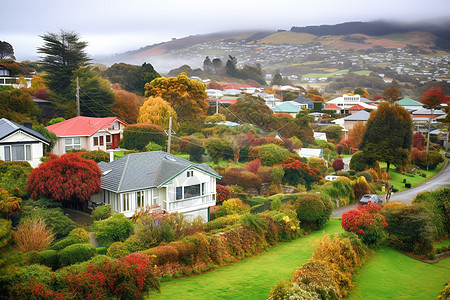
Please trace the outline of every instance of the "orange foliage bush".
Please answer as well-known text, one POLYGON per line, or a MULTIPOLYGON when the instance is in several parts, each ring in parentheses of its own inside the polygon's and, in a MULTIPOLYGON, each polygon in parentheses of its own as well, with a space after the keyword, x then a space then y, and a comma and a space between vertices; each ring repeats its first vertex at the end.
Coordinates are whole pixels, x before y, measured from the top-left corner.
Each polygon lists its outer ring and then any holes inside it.
POLYGON ((51 228, 47 227, 44 220, 35 218, 26 219, 26 220, 18 226, 17 231, 14 232, 14 239, 16 243, 18 248, 23 252, 36 251, 40 251, 44 250, 50 246, 54 240, 54 236, 51 232, 51 228))

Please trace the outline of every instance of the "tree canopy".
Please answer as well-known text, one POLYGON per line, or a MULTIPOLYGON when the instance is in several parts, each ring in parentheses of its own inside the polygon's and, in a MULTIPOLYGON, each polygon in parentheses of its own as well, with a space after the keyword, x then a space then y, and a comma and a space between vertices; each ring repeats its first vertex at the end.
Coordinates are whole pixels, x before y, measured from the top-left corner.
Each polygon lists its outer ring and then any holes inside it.
POLYGON ((145 97, 160 97, 171 104, 172 107, 175 111, 182 126, 188 127, 200 123, 206 115, 209 106, 206 101, 207 95, 205 91, 205 85, 202 83, 194 80, 190 80, 184 72, 175 77, 160 77, 145 85, 145 97))
POLYGON ((114 97, 114 102, 112 108, 113 113, 123 120, 129 123, 135 123, 137 119, 139 111, 138 96, 135 94, 124 90, 119 89, 113 91, 114 97))
POLYGON ((139 111, 139 115, 137 119, 138 123, 148 123, 158 125, 168 130, 169 124, 169 120, 172 116, 172 126, 173 130, 177 130, 178 126, 177 115, 175 111, 168 102, 160 97, 149 97, 141 107, 139 111))
POLYGON ((387 172, 392 162, 397 167, 401 168, 405 166, 408 160, 413 138, 413 132, 412 119, 410 113, 404 108, 396 104, 392 104, 384 102, 378 105, 378 109, 371 112, 360 146, 360 149, 368 159, 379 161, 383 161, 387 163, 387 172))
POLYGON ((0 41, 0 59, 11 59, 15 60, 16 59, 14 55, 14 50, 11 44, 5 41, 0 41))

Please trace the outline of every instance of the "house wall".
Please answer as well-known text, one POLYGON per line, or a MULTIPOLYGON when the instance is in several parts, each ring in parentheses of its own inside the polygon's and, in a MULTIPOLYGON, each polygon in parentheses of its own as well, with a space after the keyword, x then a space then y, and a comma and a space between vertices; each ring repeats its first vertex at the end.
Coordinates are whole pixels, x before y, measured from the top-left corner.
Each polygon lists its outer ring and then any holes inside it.
POLYGON ((38 167, 41 162, 40 159, 44 154, 43 146, 44 144, 39 140, 30 135, 27 134, 21 131, 17 131, 17 132, 5 138, 0 141, 0 160, 5 160, 5 147, 8 147, 12 145, 29 145, 31 148, 31 155, 29 160, 23 160, 28 161, 33 168, 38 167))
POLYGON ((366 124, 368 122, 366 121, 344 121, 343 127, 348 130, 352 129, 355 124, 358 123, 366 124))
POLYGON ((79 149, 88 149, 88 137, 86 136, 70 136, 68 137, 58 137, 57 141, 54 147, 52 152, 57 155, 61 155, 66 153, 66 139, 72 139, 79 138, 80 140, 80 145, 79 149))

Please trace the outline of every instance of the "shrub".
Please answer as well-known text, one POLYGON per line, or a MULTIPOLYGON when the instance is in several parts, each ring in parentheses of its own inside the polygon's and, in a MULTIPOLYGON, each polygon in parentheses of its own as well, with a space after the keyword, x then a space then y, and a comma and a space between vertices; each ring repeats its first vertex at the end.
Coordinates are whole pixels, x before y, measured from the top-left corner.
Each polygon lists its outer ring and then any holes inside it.
POLYGON ((320 174, 323 178, 326 175, 327 171, 327 166, 325 161, 323 158, 311 157, 308 160, 308 167, 313 168, 319 169, 320 170, 320 174))
POLYGON ((352 232, 358 235, 365 244, 372 246, 379 246, 384 236, 383 229, 390 223, 386 223, 385 217, 379 213, 381 206, 371 203, 363 206, 358 206, 358 209, 355 209, 345 212, 342 216, 341 224, 344 230, 348 232, 352 232))
POLYGON ((335 159, 332 164, 332 167, 336 172, 343 169, 344 167, 344 163, 342 159, 342 158, 337 157, 339 158, 337 158, 335 159))
POLYGON ((217 184, 216 185, 216 202, 220 204, 221 203, 230 198, 231 192, 229 188, 229 187, 217 184))
POLYGON ((79 243, 88 243, 90 240, 90 238, 87 232, 84 228, 76 228, 69 233, 68 237, 76 237, 74 238, 78 239, 79 243))
POLYGON ((255 159, 259 158, 263 166, 272 166, 276 164, 280 163, 287 159, 290 155, 290 151, 283 147, 275 144, 266 144, 259 146, 251 147, 249 151, 250 156, 251 156, 255 159))
POLYGON ((126 218, 123 214, 112 215, 112 216, 105 220, 99 221, 95 221, 93 226, 95 237, 100 244, 105 245, 109 245, 115 242, 119 241, 123 242, 128 238, 133 231, 133 225, 132 221, 126 218))
POLYGON ((105 255, 107 254, 107 250, 108 248, 104 246, 99 246, 101 247, 97 247, 96 250, 98 255, 105 255))
POLYGON ((327 210, 322 200, 319 196, 312 194, 308 194, 301 196, 296 200, 295 204, 297 208, 297 217, 300 221, 301 228, 314 229, 319 229, 323 227, 329 219, 330 215, 327 210))
POLYGON ((425 206, 432 212, 430 216, 431 216, 433 226, 435 229, 435 238, 438 239, 445 237, 450 233, 450 188, 445 188, 432 191, 419 193, 416 197, 412 202, 414 204, 420 204, 425 206))
POLYGON ((28 162, 16 161, 0 161, 0 188, 6 189, 8 193, 16 197, 23 198, 27 196, 26 188, 26 184, 28 177, 31 173, 33 169, 28 162))
POLYGON ((372 176, 369 172, 365 171, 361 171, 363 172, 358 172, 354 175, 358 178, 362 176, 366 179, 366 182, 372 182, 372 176))
POLYGON ((270 204, 270 210, 277 210, 281 208, 282 204, 280 199, 277 199, 273 200, 270 204))
POLYGON ((237 213, 238 214, 242 214, 249 211, 250 207, 246 204, 243 203, 240 199, 236 198, 232 198, 223 202, 222 206, 216 211, 216 217, 220 217, 237 213))
POLYGON ((126 256, 130 253, 125 246, 126 245, 122 242, 115 242, 109 246, 107 252, 108 257, 117 258, 126 256))
POLYGON ((162 265, 168 263, 174 263, 178 261, 179 255, 178 257, 178 252, 175 247, 174 247, 170 245, 165 244, 146 250, 145 250, 141 252, 147 255, 155 255, 156 257, 156 264, 158 265, 162 265))
POLYGON ((57 251, 53 250, 46 250, 39 252, 39 263, 44 265, 55 270, 58 268, 59 264, 59 260, 57 251))
POLYGON ((274 287, 271 291, 268 300, 278 300, 299 299, 318 300, 322 299, 319 294, 313 291, 310 291, 308 286, 302 284, 287 282, 282 282, 274 287))
POLYGON ((145 147, 145 150, 150 151, 158 151, 162 150, 162 146, 153 142, 149 142, 145 147))
POLYGON ((95 151, 90 151, 82 153, 79 155, 83 158, 93 160, 97 163, 104 162, 109 162, 110 160, 110 154, 104 151, 100 150, 93 150, 95 151))
POLYGON ((73 237, 67 237, 63 239, 60 240, 51 246, 50 249, 53 250, 59 251, 65 248, 70 245, 81 243, 83 243, 77 237, 73 237))
POLYGON ((132 149, 141 151, 144 150, 145 146, 151 142, 155 143, 162 146, 165 144, 166 136, 162 127, 157 125, 141 123, 127 126, 124 130, 122 139, 120 142, 120 147, 132 150, 132 149))
POLYGON ((373 165, 373 162, 366 158, 365 154, 361 151, 357 151, 357 152, 353 154, 349 164, 350 169, 360 172, 365 170, 369 168, 373 165))
POLYGON ((306 164, 297 160, 293 158, 288 158, 279 165, 283 168, 285 173, 282 181, 291 185, 296 186, 299 184, 305 185, 309 190, 312 183, 320 181, 322 178, 318 169, 314 169, 309 168, 306 164))
POLYGON ((387 229, 392 246, 400 250, 413 252, 415 254, 428 254, 432 249, 433 228, 431 225, 431 219, 430 212, 425 206, 414 204, 412 205, 407 205, 387 208, 383 212, 389 225, 387 229))
POLYGON ((68 246, 59 252, 59 262, 61 267, 62 267, 89 260, 91 258, 96 255, 96 251, 95 247, 90 244, 75 244, 68 246))
POLYGON ((369 194, 371 191, 370 187, 365 178, 366 177, 361 176, 351 182, 351 183, 355 197, 355 200, 359 201, 365 194, 369 194))
POLYGON ((43 220, 38 218, 28 218, 22 222, 14 233, 14 239, 18 248, 23 252, 33 251, 41 251, 49 247, 53 241, 54 237, 52 233, 50 228, 48 228, 43 220))
POLYGON ((105 205, 97 206, 91 213, 91 219, 94 221, 98 221, 108 219, 112 214, 111 204, 105 204, 105 205))
POLYGON ((275 184, 281 184, 285 173, 282 167, 280 166, 275 166, 271 169, 271 173, 272 183, 275 184))

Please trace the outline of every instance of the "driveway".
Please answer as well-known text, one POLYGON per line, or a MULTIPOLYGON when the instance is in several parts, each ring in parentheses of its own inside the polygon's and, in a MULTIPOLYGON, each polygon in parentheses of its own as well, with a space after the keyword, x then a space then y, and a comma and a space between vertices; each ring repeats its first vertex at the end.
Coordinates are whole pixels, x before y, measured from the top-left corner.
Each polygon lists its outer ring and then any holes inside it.
MULTIPOLYGON (((417 194, 426 191, 430 191, 435 190, 441 188, 450 187, 450 162, 448 162, 441 172, 429 180, 425 182, 410 189, 395 193, 390 197, 390 202, 395 202, 393 201, 401 202, 406 204, 410 204, 417 194)), ((355 203, 348 206, 338 208, 333 211, 332 217, 341 217, 343 213, 349 210, 356 208, 358 204, 355 203)))

